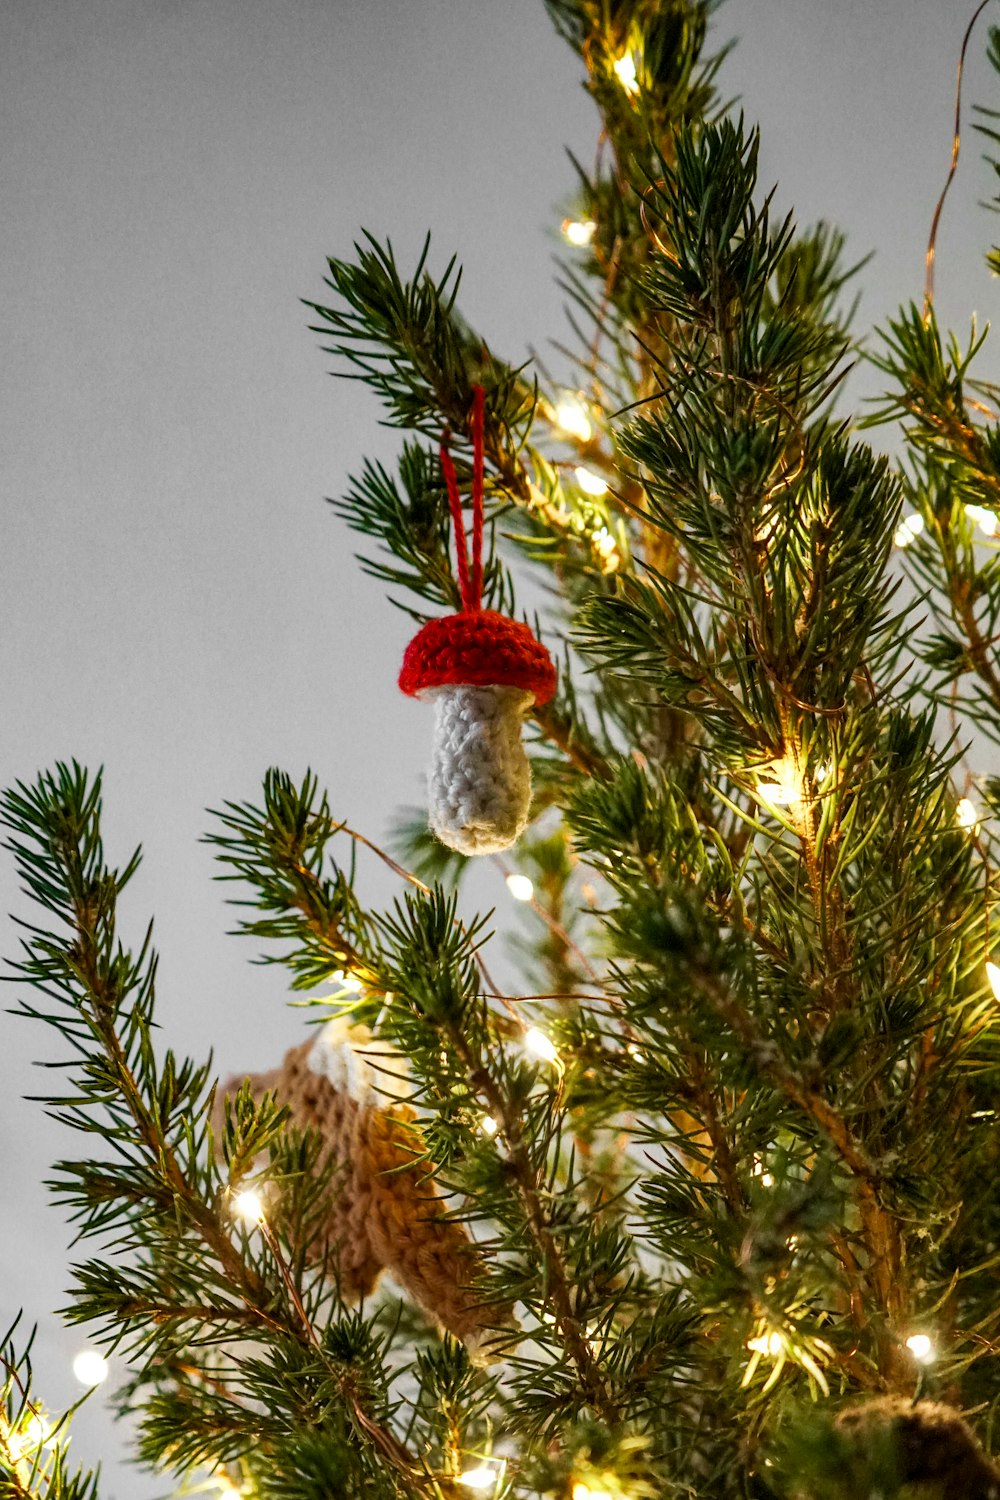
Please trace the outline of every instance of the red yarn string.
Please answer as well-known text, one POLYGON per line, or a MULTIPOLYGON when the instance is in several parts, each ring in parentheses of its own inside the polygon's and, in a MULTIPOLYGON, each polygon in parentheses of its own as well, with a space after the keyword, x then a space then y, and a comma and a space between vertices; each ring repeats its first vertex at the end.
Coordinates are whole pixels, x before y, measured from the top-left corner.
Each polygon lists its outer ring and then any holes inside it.
POLYGON ((464 612, 472 613, 481 610, 482 588, 483 494, 484 476, 484 388, 476 384, 473 388, 472 439, 473 443, 472 534, 472 564, 470 577, 467 540, 457 479, 449 450, 450 432, 447 427, 442 436, 440 451, 441 464, 446 483, 456 543, 456 555, 462 604, 464 612))
POLYGON ((472 493, 473 515, 472 570, 472 585, 473 609, 481 609, 482 587, 482 551, 484 516, 483 490, 484 484, 484 388, 477 384, 473 388, 474 398, 472 424, 473 456, 473 488, 472 493))
POLYGON ((461 501, 454 469, 448 449, 449 432, 446 428, 441 441, 440 459, 446 482, 456 544, 456 554, 463 610, 470 612, 473 608, 467 554, 467 544, 461 505, 461 501))

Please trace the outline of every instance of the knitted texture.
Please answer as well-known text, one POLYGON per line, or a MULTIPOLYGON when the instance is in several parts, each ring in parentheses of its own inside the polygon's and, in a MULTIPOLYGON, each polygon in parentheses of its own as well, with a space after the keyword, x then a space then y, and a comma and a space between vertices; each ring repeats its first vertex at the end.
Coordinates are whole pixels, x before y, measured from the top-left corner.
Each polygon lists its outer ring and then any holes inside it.
POLYGON ((929 1500, 1000 1500, 1000 1471, 981 1449, 974 1434, 956 1410, 944 1404, 927 1401, 913 1402, 903 1397, 884 1396, 842 1412, 837 1420, 837 1429, 850 1438, 861 1454, 876 1450, 888 1440, 895 1460, 899 1483, 920 1486, 919 1494, 929 1500))
POLYGON ((485 390, 475 384, 470 422, 473 451, 472 550, 470 565, 459 487, 449 451, 449 430, 442 437, 441 460, 453 523, 462 611, 427 622, 407 646, 398 686, 409 695, 435 698, 437 706, 429 826, 446 845, 468 856, 495 853, 511 847, 526 824, 530 805, 530 769, 520 741, 521 718, 527 705, 547 703, 556 689, 556 672, 548 651, 528 627, 495 611, 482 610, 482 570, 485 390))
POLYGON ((537 704, 548 702, 556 688, 556 671, 546 647, 535 637, 530 628, 495 611, 479 610, 429 620, 407 646, 399 679, 400 689, 413 697, 447 684, 517 687, 532 695, 537 704))
MULTIPOLYGON (((323 1055, 321 1038, 290 1049, 278 1069, 247 1076, 255 1101, 270 1091, 289 1109, 292 1125, 317 1132, 323 1140, 323 1162, 334 1164, 328 1212, 320 1234, 306 1250, 310 1262, 332 1256, 342 1297, 349 1303, 372 1292, 382 1271, 389 1270, 418 1304, 457 1338, 475 1340, 501 1315, 480 1303, 471 1287, 484 1270, 479 1254, 462 1226, 446 1218, 446 1206, 436 1188, 412 1107, 402 1102, 383 1108, 371 1080, 378 1077, 379 1043, 371 1047, 372 1063, 355 1066, 349 1058, 323 1055), (330 1082, 331 1073, 349 1085, 341 1089, 330 1082)), ((217 1137, 223 1128, 223 1094, 234 1094, 245 1079, 237 1075, 217 1095, 214 1123, 217 1137)))
POLYGON ((532 694, 513 687, 449 686, 428 691, 435 704, 434 748, 429 780, 429 825, 444 844, 466 855, 485 855, 508 849, 520 835, 528 819, 531 794, 530 767, 521 742, 521 724, 532 694))

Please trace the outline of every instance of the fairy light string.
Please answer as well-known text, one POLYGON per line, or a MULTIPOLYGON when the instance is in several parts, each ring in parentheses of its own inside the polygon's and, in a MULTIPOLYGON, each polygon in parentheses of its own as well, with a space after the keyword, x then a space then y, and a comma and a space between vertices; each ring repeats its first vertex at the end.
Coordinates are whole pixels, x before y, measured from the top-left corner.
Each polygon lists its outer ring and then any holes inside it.
POLYGON ((990 0, 982 0, 969 21, 961 46, 957 70, 952 148, 949 170, 943 187, 935 207, 925 258, 925 279, 923 316, 925 324, 929 322, 933 310, 934 292, 934 280, 937 234, 946 198, 956 173, 959 159, 961 139, 961 102, 963 77, 968 46, 978 18, 990 0))

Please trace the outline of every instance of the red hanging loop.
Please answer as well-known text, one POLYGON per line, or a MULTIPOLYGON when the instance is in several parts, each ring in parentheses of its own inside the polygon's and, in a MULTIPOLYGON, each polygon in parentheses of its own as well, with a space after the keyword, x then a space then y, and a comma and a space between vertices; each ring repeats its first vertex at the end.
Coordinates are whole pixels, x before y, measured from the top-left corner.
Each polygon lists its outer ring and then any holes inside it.
POLYGON ((446 483, 456 545, 456 555, 463 612, 472 613, 481 610, 482 588, 482 547, 484 523, 484 388, 475 384, 473 392, 472 433, 473 452, 472 521, 472 548, 471 577, 467 540, 457 479, 449 450, 450 431, 447 427, 442 435, 440 457, 446 483))
POLYGON ((484 388, 476 384, 473 388, 474 401, 472 423, 473 457, 474 462, 472 499, 473 509, 472 581, 473 608, 480 609, 482 596, 482 552, 484 517, 484 388))

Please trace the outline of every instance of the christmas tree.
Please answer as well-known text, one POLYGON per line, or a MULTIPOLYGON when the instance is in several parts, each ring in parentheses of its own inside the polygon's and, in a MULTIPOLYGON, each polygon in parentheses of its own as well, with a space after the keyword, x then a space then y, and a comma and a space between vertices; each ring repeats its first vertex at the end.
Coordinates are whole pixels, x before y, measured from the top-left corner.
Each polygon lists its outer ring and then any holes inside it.
MULTIPOLYGON (((457 267, 432 246, 410 267, 374 237, 334 261, 308 315, 337 371, 363 381, 404 436, 396 466, 361 462, 336 511, 362 539, 363 565, 415 622, 403 674, 416 734, 437 735, 429 812, 400 816, 392 850, 376 848, 312 776, 270 770, 259 796, 222 805, 207 831, 255 956, 283 965, 305 1010, 271 1072, 218 1081, 212 1064, 175 1056, 154 1027, 156 954, 117 913, 139 856, 115 869, 103 855, 101 775, 70 763, 13 785, 2 799, 7 841, 27 897, 18 1004, 58 1032, 63 1058, 44 1102, 83 1142, 54 1176, 90 1254, 74 1271, 71 1317, 129 1366, 121 1405, 138 1413, 142 1461, 186 1484, 273 1500, 368 1496, 734 1497, 997 1496, 1000 1471, 989 1456, 996 1380, 998 965, 990 934, 999 784, 981 771, 1000 735, 997 389, 976 373, 982 337, 952 338, 935 317, 933 227, 923 296, 866 345, 887 394, 877 410, 849 411, 840 384, 857 349, 842 236, 775 214, 753 131, 719 96, 708 0, 547 0, 553 23, 580 58, 602 122, 596 164, 580 167, 561 273, 572 315, 571 379, 508 364, 461 317, 457 267), (495 858, 534 915, 512 963, 460 895, 474 857, 495 858), (353 880, 359 852, 384 859, 399 884, 394 905, 369 910, 353 880), (895 424, 899 457, 878 456, 862 428, 895 424)), ((85 1498, 99 1482, 75 1470, 31 1377, 21 1326, 6 1336, 0 1494, 85 1498)), ((976 113, 988 152, 1000 143, 997 114, 976 113)))

